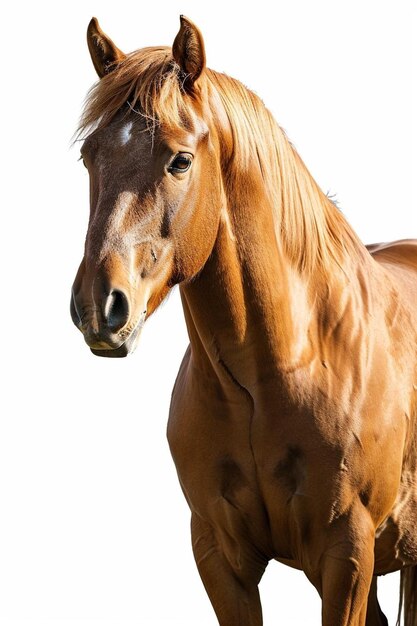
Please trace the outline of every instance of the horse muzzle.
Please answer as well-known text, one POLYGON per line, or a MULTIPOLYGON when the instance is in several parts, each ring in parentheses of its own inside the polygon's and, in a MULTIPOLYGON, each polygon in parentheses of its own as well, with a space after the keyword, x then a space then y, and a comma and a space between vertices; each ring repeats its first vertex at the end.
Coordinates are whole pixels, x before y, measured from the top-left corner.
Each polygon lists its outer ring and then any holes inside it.
POLYGON ((120 345, 118 347, 110 348, 103 347, 95 348, 90 345, 90 349, 93 354, 97 356, 112 358, 118 358, 125 357, 133 352, 137 344, 138 339, 144 322, 140 322, 135 328, 129 335, 127 339, 120 345))
POLYGON ((99 303, 93 305, 84 303, 80 295, 72 291, 70 309, 72 319, 75 325, 82 333, 87 344, 94 355, 115 358, 125 357, 134 350, 146 317, 146 310, 142 311, 137 322, 133 325, 130 321, 130 310, 129 299, 121 289, 112 289, 109 293, 104 295, 99 303))

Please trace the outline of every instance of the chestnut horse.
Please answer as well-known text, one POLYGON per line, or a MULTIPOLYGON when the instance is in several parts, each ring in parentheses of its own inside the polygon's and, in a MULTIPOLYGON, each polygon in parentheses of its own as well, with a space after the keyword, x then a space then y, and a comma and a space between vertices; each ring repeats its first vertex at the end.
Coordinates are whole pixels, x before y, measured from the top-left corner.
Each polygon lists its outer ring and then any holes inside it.
POLYGON ((202 33, 184 16, 172 48, 150 47, 125 55, 101 30, 95 17, 88 26, 88 46, 100 81, 90 90, 79 131, 84 140, 81 153, 90 176, 90 214, 84 256, 74 283, 71 304, 72 317, 94 355, 121 357, 133 351, 143 325, 174 285, 179 284, 190 341, 173 392, 167 436, 192 517, 192 545, 198 569, 221 626, 260 626, 263 620, 257 587, 270 558, 303 570, 322 598, 322 624, 327 626, 387 624, 377 600, 377 576, 401 569, 401 598, 406 626, 417 626, 417 242, 409 240, 365 248, 330 199, 320 190, 291 144, 259 98, 234 79, 206 68, 202 33))

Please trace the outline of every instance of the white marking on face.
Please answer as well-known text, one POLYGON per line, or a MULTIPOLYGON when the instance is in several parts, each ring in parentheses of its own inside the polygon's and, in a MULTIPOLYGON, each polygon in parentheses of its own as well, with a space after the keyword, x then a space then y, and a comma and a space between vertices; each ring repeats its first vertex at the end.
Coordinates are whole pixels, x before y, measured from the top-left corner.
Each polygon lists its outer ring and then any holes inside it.
POLYGON ((126 145, 130 140, 132 135, 132 131, 133 123, 132 121, 129 121, 121 128, 120 133, 120 140, 122 145, 126 145))
POLYGON ((115 233, 119 233, 122 227, 125 216, 131 206, 136 199, 136 195, 129 191, 122 191, 118 196, 113 211, 112 228, 115 233))
MULTIPOLYGON (((100 252, 100 258, 103 259, 113 248, 114 241, 123 238, 125 243, 125 247, 131 248, 139 246, 140 244, 152 241, 152 233, 148 228, 155 220, 155 216, 151 213, 141 218, 138 224, 132 229, 132 219, 125 219, 129 212, 138 201, 138 197, 135 193, 128 191, 122 191, 119 194, 114 205, 108 226, 106 239, 100 252)), ((131 262, 134 262, 134 253, 131 256, 131 262)))

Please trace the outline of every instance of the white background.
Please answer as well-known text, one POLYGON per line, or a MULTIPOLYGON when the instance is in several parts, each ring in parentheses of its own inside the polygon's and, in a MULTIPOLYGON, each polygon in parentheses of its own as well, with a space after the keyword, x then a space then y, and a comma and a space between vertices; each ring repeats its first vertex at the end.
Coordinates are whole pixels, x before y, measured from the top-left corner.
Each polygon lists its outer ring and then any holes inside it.
MULTIPOLYGON (((323 189, 337 194, 340 206, 365 242, 417 236, 416 183, 416 99, 412 100, 417 71, 412 41, 417 36, 410 2, 356 1, 233 2, 178 0, 60 3, 43 0, 10 3, 2 18, 2 160, 1 329, 2 399, 0 451, 0 625, 68 625, 214 626, 216 622, 193 562, 189 538, 189 515, 166 444, 165 431, 170 393, 187 340, 177 292, 147 324, 135 356, 120 361, 93 357, 69 318, 69 292, 82 252, 88 212, 88 178, 70 141, 78 119, 84 95, 96 77, 85 44, 85 30, 92 14, 125 52, 145 45, 172 44, 182 12, 198 23, 205 37, 209 66, 239 78, 261 96, 280 122, 323 189)), ((271 563, 261 586, 266 624, 320 624, 320 602, 302 573, 271 563)), ((382 602, 393 621, 398 600, 398 579, 394 574, 381 581, 382 602)))

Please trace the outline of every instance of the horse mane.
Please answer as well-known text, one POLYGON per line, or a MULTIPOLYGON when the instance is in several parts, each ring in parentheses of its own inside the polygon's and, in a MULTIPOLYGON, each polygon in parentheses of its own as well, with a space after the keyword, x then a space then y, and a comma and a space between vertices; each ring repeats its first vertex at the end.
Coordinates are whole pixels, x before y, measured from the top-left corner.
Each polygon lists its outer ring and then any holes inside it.
POLYGON ((87 96, 77 135, 80 139, 108 125, 122 109, 128 115, 135 113, 143 117, 149 130, 154 133, 156 127, 183 128, 196 117, 196 103, 205 112, 210 111, 210 103, 200 101, 216 91, 216 105, 220 100, 228 119, 233 137, 233 158, 229 163, 234 172, 250 172, 256 165, 262 178, 273 211, 277 242, 284 250, 292 262, 302 271, 328 267, 333 261, 342 266, 345 257, 364 257, 365 248, 332 200, 323 193, 308 171, 297 152, 260 98, 238 81, 224 74, 206 69, 198 80, 199 89, 191 95, 184 90, 185 77, 173 58, 169 47, 147 47, 131 53, 111 71, 92 87, 87 96))

